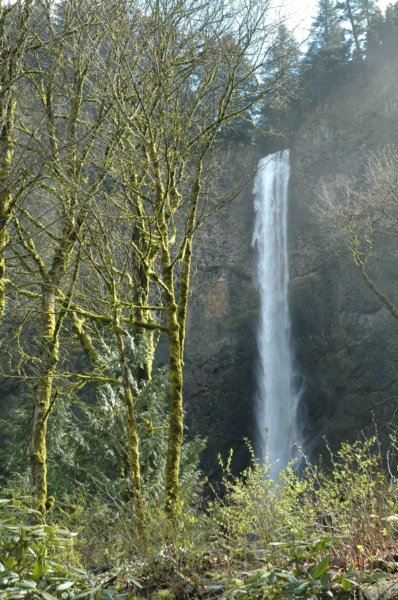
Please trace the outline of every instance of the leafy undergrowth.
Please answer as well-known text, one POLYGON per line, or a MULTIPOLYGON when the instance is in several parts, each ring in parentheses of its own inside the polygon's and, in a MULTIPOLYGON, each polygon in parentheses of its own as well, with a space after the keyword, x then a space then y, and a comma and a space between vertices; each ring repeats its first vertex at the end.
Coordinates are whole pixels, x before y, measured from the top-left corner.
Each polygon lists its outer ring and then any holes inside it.
POLYGON ((116 589, 110 591, 104 590, 107 583, 96 579, 88 574, 88 572, 73 565, 74 561, 73 550, 73 534, 64 528, 40 523, 40 513, 30 507, 30 498, 0 498, 0 599, 41 598, 45 600, 54 600, 58 598, 97 598, 105 600, 122 597, 116 589))
POLYGON ((301 599, 356 598, 359 589, 381 580, 394 580, 398 569, 398 489, 383 470, 376 439, 343 445, 337 455, 331 457, 332 467, 328 470, 309 465, 300 475, 291 466, 281 473, 278 481, 270 480, 268 466, 255 463, 238 477, 231 475, 230 462, 224 463, 223 495, 203 506, 198 495, 182 496, 178 526, 173 528, 164 516, 159 501, 147 504, 147 541, 145 545, 136 535, 131 505, 120 502, 109 504, 91 502, 73 517, 68 516, 69 526, 78 531, 78 539, 63 525, 38 524, 38 513, 31 508, 28 498, 13 496, 0 501, 0 599, 44 598, 44 600, 82 598, 109 600, 113 598, 149 598, 153 600, 215 599, 280 600, 301 599))
POLYGON ((347 565, 343 566, 332 560, 323 540, 314 541, 314 545, 306 549, 313 553, 320 552, 327 555, 322 559, 297 562, 290 561, 282 568, 252 557, 251 561, 231 563, 231 557, 216 552, 191 555, 182 549, 164 549, 157 558, 129 562, 113 570, 114 584, 121 591, 133 598, 149 598, 153 600, 213 599, 226 600, 235 598, 253 600, 261 599, 280 600, 298 598, 316 600, 330 598, 348 599, 355 597, 355 592, 365 585, 373 584, 391 577, 381 569, 358 570, 347 565))
POLYGON ((340 564, 337 559, 332 558, 333 552, 330 538, 314 539, 305 547, 301 545, 302 555, 286 561, 284 567, 268 562, 256 556, 255 549, 249 560, 242 562, 236 561, 230 556, 213 550, 203 555, 186 553, 183 549, 164 549, 157 558, 132 562, 120 567, 117 579, 120 589, 128 590, 134 588, 137 598, 151 598, 155 600, 165 600, 194 598, 206 600, 215 599, 226 600, 235 598, 252 600, 263 599, 278 600, 298 598, 315 600, 327 598, 352 599, 356 591, 366 585, 373 584, 392 577, 381 564, 377 569, 371 567, 361 570, 353 566, 340 564), (135 576, 131 582, 131 571, 135 576))

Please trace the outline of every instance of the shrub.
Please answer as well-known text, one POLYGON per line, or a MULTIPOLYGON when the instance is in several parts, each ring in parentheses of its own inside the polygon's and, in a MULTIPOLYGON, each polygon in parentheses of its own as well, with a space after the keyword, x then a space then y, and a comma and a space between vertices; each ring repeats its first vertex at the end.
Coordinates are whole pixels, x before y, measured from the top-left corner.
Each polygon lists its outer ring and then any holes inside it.
POLYGON ((65 599, 82 597, 86 598, 95 597, 102 600, 121 597, 115 589, 105 589, 103 585, 99 585, 84 571, 73 566, 73 534, 66 529, 57 526, 39 523, 40 514, 29 506, 29 500, 25 497, 0 499, 0 598, 16 600, 20 598, 32 599, 41 598, 45 600, 65 599))
POLYGON ((268 464, 262 465, 255 461, 239 476, 232 476, 229 461, 224 466, 224 496, 213 503, 211 513, 219 532, 219 545, 227 550, 230 561, 230 578, 225 581, 225 598, 299 597, 314 598, 331 593, 347 594, 356 584, 360 572, 373 567, 376 557, 379 564, 388 562, 392 551, 395 521, 394 516, 397 512, 397 487, 390 483, 383 467, 377 440, 373 438, 351 444, 343 443, 336 455, 331 455, 331 467, 312 466, 306 458, 306 467, 301 474, 291 465, 282 471, 276 481, 270 480, 268 464), (242 569, 242 564, 249 572, 241 573, 239 586, 234 584, 237 569, 242 569), (250 571, 250 564, 265 565, 256 571, 250 571))

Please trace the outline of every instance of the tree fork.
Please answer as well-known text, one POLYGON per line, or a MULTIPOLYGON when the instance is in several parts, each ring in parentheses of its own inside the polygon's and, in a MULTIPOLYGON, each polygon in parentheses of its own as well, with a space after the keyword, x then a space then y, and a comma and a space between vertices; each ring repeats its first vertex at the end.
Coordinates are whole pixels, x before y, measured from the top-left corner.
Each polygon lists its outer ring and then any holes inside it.
POLYGON ((152 377, 153 362, 155 349, 154 346, 154 330, 145 328, 141 324, 148 323, 148 311, 143 308, 148 305, 149 293, 149 275, 147 270, 140 266, 139 269, 140 281, 140 285, 134 299, 134 304, 140 307, 136 311, 136 319, 140 324, 136 327, 137 333, 139 337, 146 345, 145 352, 145 360, 143 366, 138 368, 137 376, 139 384, 145 384, 145 382, 150 381, 152 377))

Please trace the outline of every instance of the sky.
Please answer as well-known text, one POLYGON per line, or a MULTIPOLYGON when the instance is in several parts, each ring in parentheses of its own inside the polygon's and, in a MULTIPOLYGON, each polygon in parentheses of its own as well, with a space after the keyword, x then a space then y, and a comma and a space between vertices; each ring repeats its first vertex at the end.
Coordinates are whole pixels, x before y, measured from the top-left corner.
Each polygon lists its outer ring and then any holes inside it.
MULTIPOLYGON (((281 6, 280 11, 281 15, 286 15, 288 28, 295 28, 296 32, 296 38, 301 41, 307 37, 313 18, 317 11, 317 0, 281 0, 280 5, 281 6)), ((382 11, 384 11, 387 5, 394 2, 396 0, 379 0, 378 4, 382 11)))

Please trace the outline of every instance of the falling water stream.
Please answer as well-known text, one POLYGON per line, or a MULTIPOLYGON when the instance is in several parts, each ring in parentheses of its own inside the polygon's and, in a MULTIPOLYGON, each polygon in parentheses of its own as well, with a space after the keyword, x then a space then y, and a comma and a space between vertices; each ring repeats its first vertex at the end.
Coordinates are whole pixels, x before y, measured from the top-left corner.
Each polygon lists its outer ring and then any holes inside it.
POLYGON ((258 253, 257 276, 261 307, 258 334, 259 362, 257 381, 257 413, 258 435, 256 447, 257 454, 262 461, 269 460, 271 476, 276 477, 281 468, 285 466, 293 456, 294 442, 299 442, 299 431, 297 423, 297 408, 301 393, 296 388, 290 345, 290 324, 288 298, 287 216, 288 204, 288 187, 290 171, 289 149, 265 157, 260 161, 254 185, 254 205, 256 214, 253 241, 258 253))

